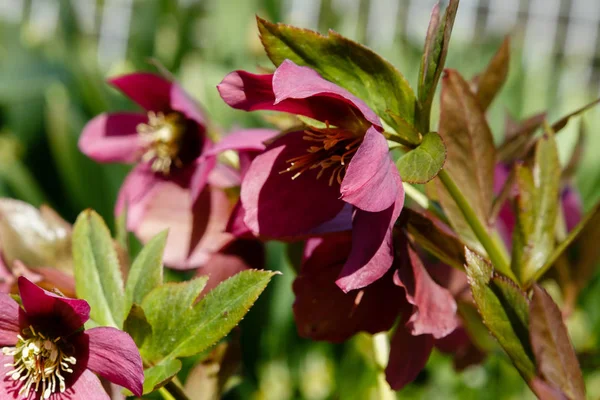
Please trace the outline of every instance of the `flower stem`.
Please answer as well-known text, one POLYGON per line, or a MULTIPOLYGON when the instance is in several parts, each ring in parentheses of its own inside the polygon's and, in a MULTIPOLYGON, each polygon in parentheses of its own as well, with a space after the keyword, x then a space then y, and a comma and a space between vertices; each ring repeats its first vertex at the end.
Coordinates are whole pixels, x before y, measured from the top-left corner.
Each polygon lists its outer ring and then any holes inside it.
POLYGON ((183 390, 177 383, 172 380, 158 390, 162 397, 166 400, 189 400, 188 396, 187 396, 183 390))
POLYGON ((517 282, 519 282, 511 269, 507 256, 500 246, 492 239, 483 223, 480 221, 475 212, 461 191, 444 168, 438 176, 462 212, 466 220, 482 245, 485 249, 495 269, 501 273, 517 282))

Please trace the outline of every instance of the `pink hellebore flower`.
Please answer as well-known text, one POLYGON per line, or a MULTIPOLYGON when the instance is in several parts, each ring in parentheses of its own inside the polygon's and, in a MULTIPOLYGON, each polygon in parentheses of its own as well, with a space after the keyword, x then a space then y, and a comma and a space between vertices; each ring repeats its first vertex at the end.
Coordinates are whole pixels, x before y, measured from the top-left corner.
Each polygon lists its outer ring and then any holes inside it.
POLYGON ((302 266, 293 286, 296 297, 294 304, 294 314, 299 335, 307 338, 337 342, 343 341, 360 331, 375 333, 390 330, 398 317, 402 318, 391 341, 391 352, 386 372, 387 380, 394 389, 398 390, 415 378, 425 365, 434 346, 442 339, 453 333, 457 327, 456 303, 450 292, 436 283, 429 275, 412 246, 403 238, 397 241, 397 258, 393 268, 381 278, 366 288, 345 293, 338 291, 334 280, 351 252, 352 238, 348 232, 307 240, 302 266))
POLYGON ((23 308, 7 294, 0 294, 0 344, 2 348, 1 372, 4 377, 0 384, 0 398, 5 399, 53 400, 70 399, 105 400, 109 399, 95 373, 108 380, 130 390, 137 396, 141 396, 144 377, 141 358, 134 342, 127 333, 111 327, 98 327, 83 331, 83 325, 89 318, 90 307, 85 300, 66 298, 42 289, 25 278, 20 276, 18 283, 23 308))
POLYGON ((201 156, 212 146, 205 134, 205 118, 198 106, 184 91, 179 85, 155 74, 147 73, 136 73, 111 79, 109 82, 142 107, 146 112, 124 112, 100 115, 91 120, 85 127, 79 141, 79 149, 89 157, 99 162, 116 162, 137 164, 127 177, 120 191, 115 211, 118 216, 126 204, 129 209, 128 216, 128 226, 132 230, 139 222, 150 193, 159 189, 162 182, 173 182, 182 187, 190 189, 191 200, 194 204, 205 185, 209 173, 214 165, 214 158, 205 159, 201 156))
POLYGON ((242 71, 231 72, 217 87, 225 102, 235 108, 248 111, 259 110, 272 110, 297 114, 321 122, 320 126, 307 126, 304 130, 287 133, 272 141, 263 152, 253 160, 242 182, 241 205, 236 210, 243 215, 243 221, 253 233, 266 237, 289 239, 328 231, 352 228, 354 245, 336 283, 345 291, 361 288, 373 283, 387 272, 393 262, 392 228, 403 206, 404 194, 399 174, 390 156, 387 141, 381 133, 383 128, 377 115, 362 101, 346 90, 324 79, 315 71, 286 60, 277 69, 274 74, 258 75, 242 71))

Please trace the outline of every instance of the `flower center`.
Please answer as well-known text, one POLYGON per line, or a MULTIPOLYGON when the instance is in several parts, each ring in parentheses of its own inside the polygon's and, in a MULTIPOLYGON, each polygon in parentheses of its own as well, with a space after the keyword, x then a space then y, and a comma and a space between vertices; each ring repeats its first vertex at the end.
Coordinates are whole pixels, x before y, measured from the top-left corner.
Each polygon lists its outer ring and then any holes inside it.
POLYGON ((362 137, 358 137, 349 131, 335 128, 331 128, 328 124, 326 128, 317 128, 313 127, 309 130, 304 130, 303 140, 316 143, 309 147, 306 154, 287 160, 290 166, 279 173, 295 172, 291 180, 297 179, 304 171, 320 168, 316 178, 318 179, 327 172, 330 172, 329 181, 329 186, 333 185, 334 181, 341 184, 349 162, 352 157, 356 152, 362 141, 362 137))
POLYGON ((22 331, 23 336, 18 335, 18 341, 15 347, 3 347, 2 351, 4 355, 15 357, 13 363, 5 364, 5 367, 14 367, 5 375, 16 381, 24 382, 18 395, 28 396, 31 391, 37 392, 41 391, 43 399, 49 399, 52 394, 58 391, 64 392, 66 388, 63 373, 73 373, 72 367, 77 362, 73 356, 68 356, 63 352, 58 344, 61 338, 51 339, 36 331, 32 326, 22 331))
POLYGON ((182 162, 179 156, 182 145, 185 127, 184 128, 183 117, 179 114, 174 112, 166 115, 161 112, 156 113, 151 111, 148 114, 148 123, 142 123, 137 126, 137 132, 145 143, 146 150, 142 157, 142 161, 147 162, 151 162, 151 167, 154 172, 159 172, 165 175, 169 175, 172 166, 181 167, 182 162))

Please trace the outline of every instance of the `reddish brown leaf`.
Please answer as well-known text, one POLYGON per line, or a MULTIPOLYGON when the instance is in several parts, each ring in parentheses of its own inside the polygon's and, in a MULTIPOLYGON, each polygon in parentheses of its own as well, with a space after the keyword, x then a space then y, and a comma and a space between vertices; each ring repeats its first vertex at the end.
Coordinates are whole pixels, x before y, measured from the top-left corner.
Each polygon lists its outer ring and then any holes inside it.
POLYGON ((583 378, 577 358, 569 338, 568 333, 563 321, 561 311, 545 290, 536 284, 533 288, 533 295, 530 305, 530 333, 531 343, 536 359, 537 368, 540 374, 548 383, 564 392, 567 398, 574 400, 585 399, 585 387, 583 378))
POLYGON ((479 103, 483 110, 486 110, 493 100, 504 84, 508 75, 510 59, 510 41, 508 36, 507 36, 498 51, 492 59, 483 73, 478 76, 477 81, 477 85, 476 96, 479 103))

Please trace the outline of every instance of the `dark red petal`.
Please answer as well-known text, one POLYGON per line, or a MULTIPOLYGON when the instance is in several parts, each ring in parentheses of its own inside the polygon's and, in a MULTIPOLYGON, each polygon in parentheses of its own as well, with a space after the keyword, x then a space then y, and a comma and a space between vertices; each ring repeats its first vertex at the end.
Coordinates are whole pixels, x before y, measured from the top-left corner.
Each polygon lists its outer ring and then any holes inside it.
POLYGON ((292 132, 274 141, 265 152, 257 156, 252 163, 242 183, 241 199, 245 212, 244 222, 254 233, 269 237, 278 238, 292 237, 307 234, 310 230, 335 217, 345 204, 339 198, 339 185, 335 182, 330 186, 327 173, 317 180, 318 168, 306 171, 293 180, 294 172, 284 172, 290 165, 288 161, 292 158, 306 154, 306 149, 310 142, 303 140, 304 132, 292 132))
POLYGON ((46 333, 52 332, 59 336, 65 336, 81 328, 85 322, 89 319, 90 308, 88 303, 84 300, 63 297, 43 289, 34 284, 24 277, 19 277, 18 281, 19 293, 26 313, 28 318, 34 325, 39 324, 41 329, 46 333))
POLYGON ((109 327, 97 327, 85 331, 83 335, 87 336, 89 348, 89 356, 87 362, 87 368, 108 380, 112 382, 128 389, 137 396, 142 396, 142 387, 144 379, 142 360, 136 345, 131 337, 126 333, 115 328, 109 327))
POLYGON ((234 207, 232 211, 226 227, 226 232, 230 233, 236 237, 241 238, 250 238, 254 237, 253 233, 244 221, 245 211, 240 201, 238 201, 234 207))
POLYGON ((413 381, 426 364, 433 347, 434 340, 431 335, 412 336, 401 324, 397 329, 392 338, 390 346, 390 354, 388 364, 385 371, 387 381, 393 390, 400 390, 407 384, 413 381))
POLYGON ((106 163, 114 162, 127 163, 133 163, 137 161, 141 155, 143 150, 142 143, 136 129, 137 125, 148 121, 145 115, 137 113, 115 113, 113 114, 100 114, 86 124, 80 137, 78 143, 80 151, 97 162, 106 163))
POLYGON ((147 111, 164 112, 171 111, 170 98, 172 83, 159 75, 148 73, 132 73, 134 74, 125 75, 114 78, 108 80, 108 82, 115 86, 127 96, 147 111))
POLYGON ((14 346, 17 341, 17 336, 22 328, 26 327, 25 317, 17 302, 11 298, 8 294, 0 293, 0 346, 14 346))
POLYGON ((350 233, 342 233, 324 238, 308 239, 304 255, 309 257, 303 262, 300 273, 292 286, 296 297, 293 307, 298 333, 301 337, 336 342, 344 341, 360 331, 375 333, 390 329, 394 323, 404 301, 402 291, 393 285, 391 274, 385 276, 364 290, 343 293, 334 282, 350 252, 352 238, 350 233))
POLYGON ((451 355, 453 359, 454 368, 460 372, 469 366, 478 364, 485 359, 485 354, 475 346, 464 327, 458 326, 453 332, 441 339, 436 340, 435 347, 442 352, 451 355))
MULTIPOLYGON (((360 99, 355 96, 345 89, 331 82, 324 79, 315 71, 309 67, 299 66, 290 60, 285 60, 277 69, 273 76, 273 89, 276 99, 276 105, 290 99, 299 100, 304 99, 309 100, 315 97, 328 97, 342 102, 354 108, 361 113, 366 120, 380 128, 381 128, 381 123, 378 116, 360 99)), ((331 104, 335 104, 332 100, 331 104)))
POLYGON ((571 231, 581 220, 582 216, 582 211, 583 209, 581 199, 575 190, 567 186, 562 192, 561 196, 562 204, 562 209, 566 224, 567 231, 571 231))
POLYGON ((389 155, 389 150, 386 139, 375 128, 371 127, 367 131, 362 143, 350 162, 341 186, 341 199, 364 211, 375 212, 382 211, 390 207, 399 196, 404 197, 402 185, 396 165, 389 155))
POLYGON ((430 334, 437 339, 444 337, 453 331, 457 326, 458 320, 456 314, 457 305, 451 293, 446 289, 440 286, 429 276, 418 255, 406 239, 400 239, 396 250, 399 255, 401 263, 395 273, 394 280, 397 285, 405 289, 407 301, 415 306, 412 314, 406 325, 412 335, 430 334))
POLYGON ((394 225, 402 209, 404 202, 404 196, 397 198, 395 204, 380 212, 369 212, 356 209, 353 221, 353 244, 351 253, 336 283, 340 288, 346 292, 350 290, 362 288, 377 280, 387 272, 392 265, 394 257, 392 231, 394 225))

